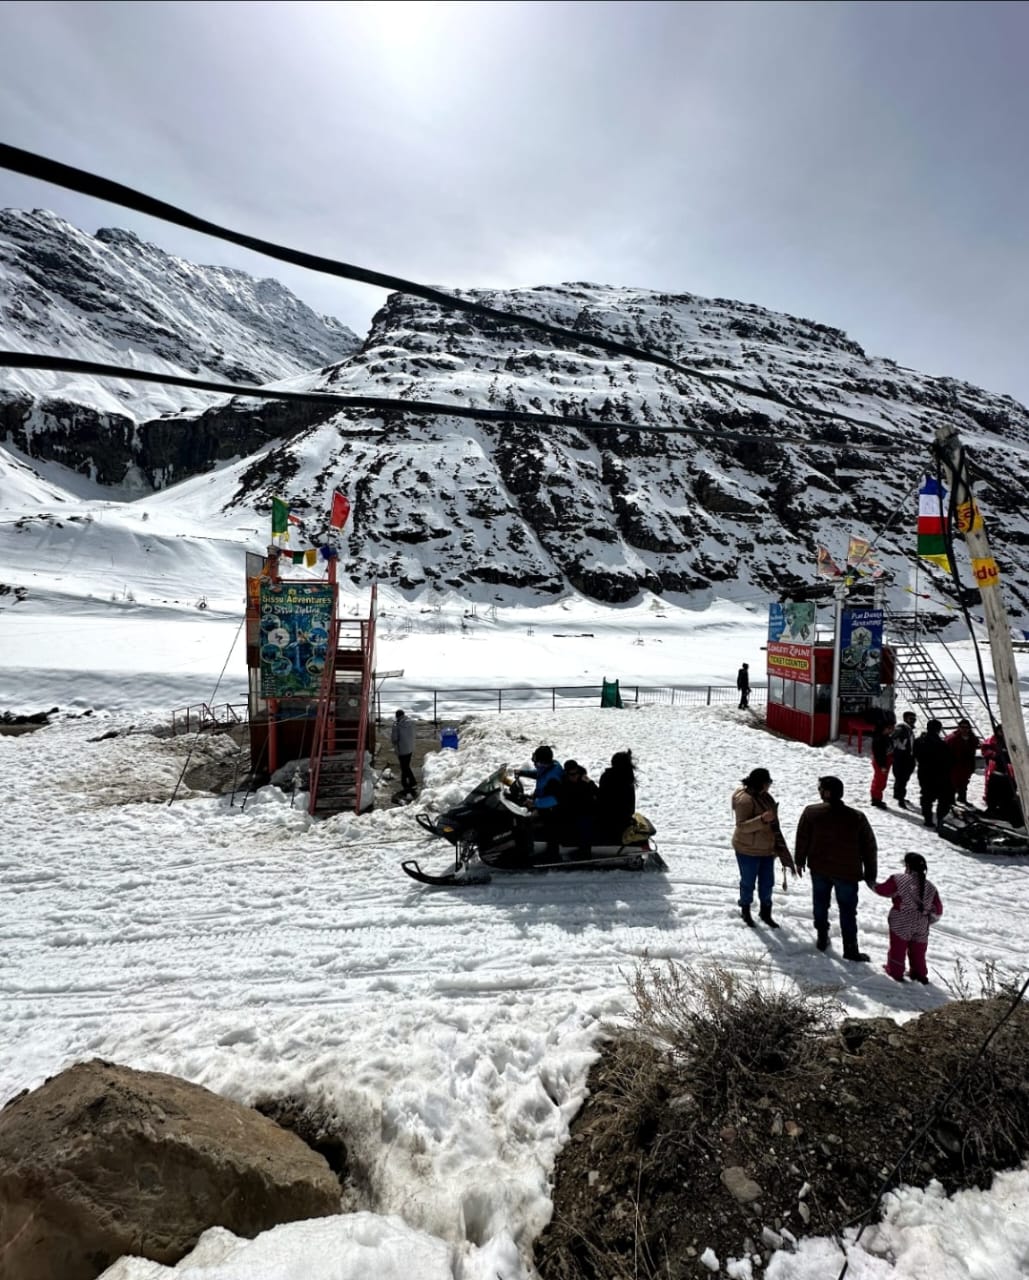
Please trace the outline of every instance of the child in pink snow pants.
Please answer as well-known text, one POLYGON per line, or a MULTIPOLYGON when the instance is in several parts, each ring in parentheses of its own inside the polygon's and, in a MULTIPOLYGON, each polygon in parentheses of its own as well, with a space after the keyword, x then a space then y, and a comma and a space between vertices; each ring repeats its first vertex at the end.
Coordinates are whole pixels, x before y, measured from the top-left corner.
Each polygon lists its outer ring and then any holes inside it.
POLYGON ((904 858, 905 872, 891 875, 884 883, 875 885, 875 893, 892 898, 893 904, 888 916, 890 943, 885 970, 895 981, 904 982, 906 960, 911 979, 924 984, 928 983, 926 956, 930 925, 939 920, 944 909, 935 886, 927 879, 927 863, 922 855, 910 851, 904 858))

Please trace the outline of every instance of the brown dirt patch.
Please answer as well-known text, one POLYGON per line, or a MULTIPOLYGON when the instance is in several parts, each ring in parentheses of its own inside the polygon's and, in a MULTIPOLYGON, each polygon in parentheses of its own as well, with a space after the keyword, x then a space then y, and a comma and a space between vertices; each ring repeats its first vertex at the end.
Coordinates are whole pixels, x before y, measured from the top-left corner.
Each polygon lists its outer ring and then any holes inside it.
POLYGON ((1029 1090, 1024 1065, 1029 1033, 1029 1008, 1021 1003, 925 1135, 919 1133, 1010 1004, 1008 999, 955 1002, 900 1025, 889 1019, 845 1020, 836 1030, 806 1036, 803 1053, 746 1062, 728 1089, 680 1051, 630 1030, 611 1039, 589 1076, 589 1096, 556 1167, 553 1221, 537 1244, 536 1264, 543 1280, 668 1280, 712 1274, 699 1264, 699 1255, 710 1246, 723 1264, 747 1256, 762 1267, 777 1244, 772 1232, 789 1248, 790 1236, 829 1235, 872 1215, 882 1183, 923 1185, 936 1178, 948 1191, 990 1184, 994 1171, 1019 1165, 1029 1150, 1029 1090), (722 1176, 749 1181, 750 1201, 737 1199, 722 1176), (889 1173, 913 1139, 914 1145, 896 1176, 889 1173))

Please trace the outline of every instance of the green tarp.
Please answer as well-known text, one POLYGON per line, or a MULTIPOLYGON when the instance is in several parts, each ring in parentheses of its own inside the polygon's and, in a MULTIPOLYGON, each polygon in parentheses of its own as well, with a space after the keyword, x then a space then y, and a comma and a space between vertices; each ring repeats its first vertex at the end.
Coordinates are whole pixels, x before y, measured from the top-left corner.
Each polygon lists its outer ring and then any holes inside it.
POLYGON ((620 696, 618 680, 610 681, 605 678, 602 685, 601 702, 601 707, 613 707, 622 708, 623 704, 620 696))

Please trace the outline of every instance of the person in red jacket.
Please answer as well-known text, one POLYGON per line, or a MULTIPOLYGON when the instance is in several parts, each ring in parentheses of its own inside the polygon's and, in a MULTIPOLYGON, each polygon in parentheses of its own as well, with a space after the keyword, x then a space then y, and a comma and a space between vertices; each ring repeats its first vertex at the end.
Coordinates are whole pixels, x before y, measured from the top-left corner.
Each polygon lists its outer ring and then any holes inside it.
POLYGON ((893 904, 888 916, 890 937, 889 950, 885 970, 895 981, 904 982, 905 960, 912 980, 928 984, 926 957, 930 926, 941 919, 943 908, 937 889, 927 878, 927 863, 922 855, 910 851, 904 858, 905 872, 889 876, 886 881, 875 885, 875 892, 882 896, 891 897, 893 904))
POLYGON ((1017 793, 1014 770, 1006 745, 1003 726, 997 725, 993 736, 982 742, 981 752, 986 765, 984 781, 984 799, 988 815, 999 817, 1017 826, 1022 825, 1022 814, 1017 793))
POLYGON ((958 800, 962 803, 967 803, 967 787, 976 767, 976 754, 979 747, 979 740, 973 732, 970 723, 967 719, 961 719, 956 730, 945 738, 951 762, 951 782, 958 800))
POLYGON ((876 726, 873 735, 871 744, 873 773, 870 791, 870 796, 872 807, 883 808, 887 807, 884 797, 893 758, 893 735, 896 722, 893 714, 886 714, 876 726))

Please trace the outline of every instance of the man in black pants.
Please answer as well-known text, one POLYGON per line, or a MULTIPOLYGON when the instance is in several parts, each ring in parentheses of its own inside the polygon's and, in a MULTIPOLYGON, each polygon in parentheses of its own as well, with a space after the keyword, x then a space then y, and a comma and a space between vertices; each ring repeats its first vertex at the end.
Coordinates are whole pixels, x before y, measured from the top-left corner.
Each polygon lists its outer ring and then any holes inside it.
POLYGON ((413 796, 417 790, 417 780, 411 767, 411 761, 415 746, 416 730, 416 722, 406 716, 404 710, 397 710, 395 721, 391 729, 391 743, 397 755, 401 773, 401 786, 403 794, 413 796))
POLYGON ((736 686, 740 693, 739 709, 748 709, 749 703, 750 686, 749 679, 749 664, 744 662, 738 672, 736 686))
POLYGON ((908 783, 915 767, 914 750, 914 728, 916 721, 915 712, 908 711, 903 714, 902 723, 893 730, 892 739, 893 796, 900 809, 908 809, 906 798, 908 783))

